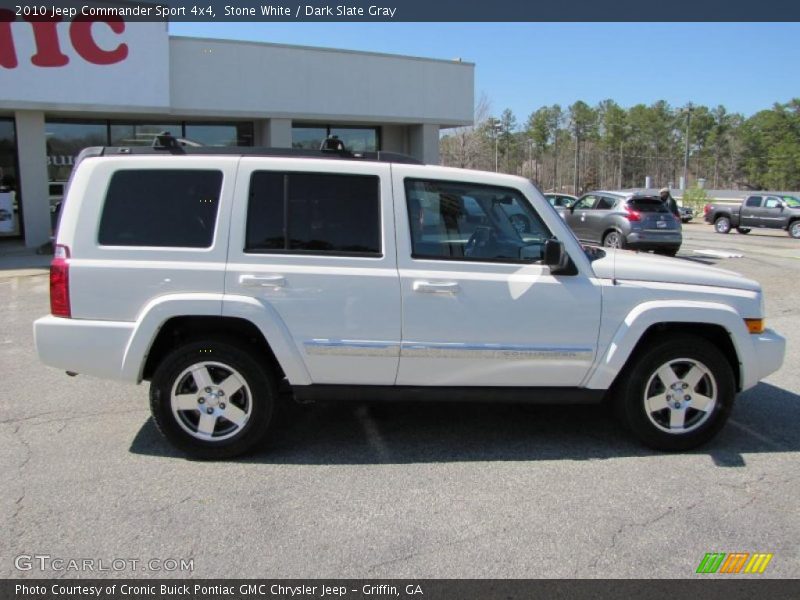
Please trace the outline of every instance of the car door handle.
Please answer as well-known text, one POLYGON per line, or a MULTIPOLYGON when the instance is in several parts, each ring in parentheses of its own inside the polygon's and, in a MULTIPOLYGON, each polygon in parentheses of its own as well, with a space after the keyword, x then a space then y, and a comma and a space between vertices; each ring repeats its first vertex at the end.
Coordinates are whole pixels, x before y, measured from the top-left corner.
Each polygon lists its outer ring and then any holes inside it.
POLYGON ((283 287, 286 283, 285 277, 281 275, 266 275, 262 276, 250 275, 241 275, 239 278, 239 282, 242 286, 251 287, 261 287, 276 288, 283 287))
POLYGON ((458 292, 460 288, 458 282, 444 281, 439 282, 421 281, 418 280, 413 282, 412 289, 416 292, 422 293, 445 294, 454 294, 458 292))

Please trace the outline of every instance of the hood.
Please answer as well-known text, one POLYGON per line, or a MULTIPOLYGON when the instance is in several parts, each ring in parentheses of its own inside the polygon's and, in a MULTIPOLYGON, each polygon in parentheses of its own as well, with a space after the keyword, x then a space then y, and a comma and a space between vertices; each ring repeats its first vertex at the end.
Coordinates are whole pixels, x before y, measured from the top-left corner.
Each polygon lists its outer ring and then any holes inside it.
POLYGON ((600 278, 700 285, 757 291, 761 289, 760 284, 735 272, 706 265, 688 260, 630 251, 619 251, 604 249, 606 256, 591 262, 596 275, 600 278))

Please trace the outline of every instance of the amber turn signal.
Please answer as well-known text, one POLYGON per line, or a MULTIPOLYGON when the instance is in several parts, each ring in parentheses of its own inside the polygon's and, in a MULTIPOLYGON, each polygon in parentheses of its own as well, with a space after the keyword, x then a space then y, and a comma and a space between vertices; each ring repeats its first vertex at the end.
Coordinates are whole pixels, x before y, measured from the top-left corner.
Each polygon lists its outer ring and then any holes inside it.
POLYGON ((750 334, 758 334, 763 333, 765 328, 764 323, 764 319, 744 319, 746 325, 750 334))

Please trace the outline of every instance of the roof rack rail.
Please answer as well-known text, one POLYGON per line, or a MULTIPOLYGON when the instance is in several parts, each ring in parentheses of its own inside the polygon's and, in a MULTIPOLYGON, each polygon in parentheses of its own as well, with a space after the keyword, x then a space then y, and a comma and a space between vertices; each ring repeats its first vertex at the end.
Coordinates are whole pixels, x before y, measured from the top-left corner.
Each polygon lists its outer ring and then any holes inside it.
POLYGON ((173 137, 169 132, 162 132, 155 137, 152 146, 135 146, 105 147, 97 148, 100 156, 162 155, 166 152, 171 155, 196 156, 235 156, 334 159, 423 165, 422 161, 404 154, 381 151, 355 152, 344 149, 344 144, 339 140, 340 148, 314 150, 298 148, 284 148, 240 146, 231 146, 225 147, 184 144, 182 139, 173 137))

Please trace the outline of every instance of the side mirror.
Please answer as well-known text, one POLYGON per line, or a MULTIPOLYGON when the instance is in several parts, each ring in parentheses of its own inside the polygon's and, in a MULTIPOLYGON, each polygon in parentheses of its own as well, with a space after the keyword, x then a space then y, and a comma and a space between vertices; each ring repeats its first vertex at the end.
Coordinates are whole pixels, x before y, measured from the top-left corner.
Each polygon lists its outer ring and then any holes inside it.
POLYGON ((543 251, 543 263, 550 267, 550 274, 572 275, 577 274, 577 270, 565 249, 562 241, 555 239, 549 239, 545 241, 543 251))

